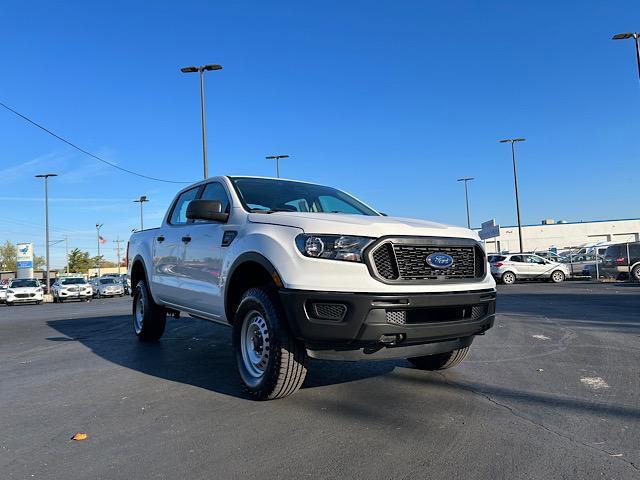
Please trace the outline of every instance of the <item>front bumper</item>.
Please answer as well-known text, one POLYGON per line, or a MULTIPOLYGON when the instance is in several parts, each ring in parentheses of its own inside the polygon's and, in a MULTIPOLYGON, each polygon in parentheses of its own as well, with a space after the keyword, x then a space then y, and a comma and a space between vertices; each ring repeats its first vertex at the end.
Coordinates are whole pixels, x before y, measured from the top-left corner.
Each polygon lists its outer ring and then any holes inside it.
POLYGON ((27 297, 18 296, 10 294, 6 296, 5 302, 10 304, 19 303, 30 303, 39 302, 43 301, 43 294, 41 293, 39 294, 34 294, 27 297))
POLYGON ((70 299, 85 299, 90 298, 93 296, 93 292, 90 290, 87 291, 73 292, 58 291, 58 297, 65 300, 70 299))
POLYGON ((495 288, 459 292, 408 294, 382 294, 280 290, 280 297, 295 336, 305 342, 310 357, 347 360, 403 358, 444 352, 469 345, 474 335, 482 334, 493 325, 495 316, 495 288), (329 311, 335 318, 320 317, 329 311))

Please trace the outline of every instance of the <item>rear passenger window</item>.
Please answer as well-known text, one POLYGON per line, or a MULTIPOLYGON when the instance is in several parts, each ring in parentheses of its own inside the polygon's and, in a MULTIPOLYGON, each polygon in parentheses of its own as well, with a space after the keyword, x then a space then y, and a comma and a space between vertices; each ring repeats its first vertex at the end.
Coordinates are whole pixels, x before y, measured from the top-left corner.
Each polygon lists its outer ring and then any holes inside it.
POLYGON ((515 255, 510 258, 510 261, 514 262, 518 262, 523 263, 524 261, 522 256, 520 255, 515 255))
POLYGON ((195 187, 182 193, 178 198, 174 206, 170 219, 169 223, 173 225, 179 225, 187 223, 186 213, 188 205, 190 201, 195 199, 197 195, 199 187, 195 187))

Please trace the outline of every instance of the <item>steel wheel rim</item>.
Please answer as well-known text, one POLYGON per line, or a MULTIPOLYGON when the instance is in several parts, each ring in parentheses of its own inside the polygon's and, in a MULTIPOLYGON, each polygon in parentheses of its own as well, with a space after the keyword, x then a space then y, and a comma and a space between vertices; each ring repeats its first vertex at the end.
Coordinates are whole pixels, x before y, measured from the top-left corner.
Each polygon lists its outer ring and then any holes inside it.
POLYGON ((137 334, 138 334, 142 331, 144 312, 144 303, 141 294, 135 304, 134 321, 134 327, 137 334))
POLYGON ((258 380, 265 374, 269 359, 271 350, 269 330, 266 322, 262 315, 254 310, 247 313, 244 319, 240 335, 241 353, 244 367, 248 375, 254 380, 258 380))
POLYGON ((505 275, 504 278, 505 283, 509 284, 513 283, 514 279, 514 278, 513 274, 509 273, 505 275))
POLYGON ((560 272, 555 272, 554 271, 553 276, 554 281, 558 282, 562 280, 562 273, 560 272))

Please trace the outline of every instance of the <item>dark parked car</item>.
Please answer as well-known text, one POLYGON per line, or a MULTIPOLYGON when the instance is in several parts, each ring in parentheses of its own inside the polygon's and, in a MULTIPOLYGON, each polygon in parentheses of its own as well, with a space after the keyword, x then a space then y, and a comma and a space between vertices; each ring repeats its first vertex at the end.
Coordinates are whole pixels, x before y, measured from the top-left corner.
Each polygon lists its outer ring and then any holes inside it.
POLYGON ((628 278, 629 272, 631 273, 631 278, 636 281, 640 281, 640 242, 627 243, 613 245, 609 246, 605 252, 602 267, 602 272, 603 276, 619 279, 624 278, 628 278), (626 252, 629 252, 630 262, 626 252))

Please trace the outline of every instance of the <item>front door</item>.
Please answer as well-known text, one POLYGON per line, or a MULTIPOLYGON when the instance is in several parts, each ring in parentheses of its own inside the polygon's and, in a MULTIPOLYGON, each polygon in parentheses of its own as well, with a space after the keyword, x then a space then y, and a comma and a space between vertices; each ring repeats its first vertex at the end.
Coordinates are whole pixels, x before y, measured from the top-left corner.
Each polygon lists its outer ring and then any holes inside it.
MULTIPOLYGON (((220 275, 222 267, 222 241, 225 227, 222 223, 196 220, 195 222, 189 225, 188 239, 183 267, 186 276, 181 285, 184 305, 215 318, 221 318, 223 314, 224 303, 221 292, 222 288, 220 275)), ((212 182, 205 186, 200 198, 207 200, 217 200, 221 202, 223 212, 230 213, 229 197, 224 186, 218 182, 212 182)))

